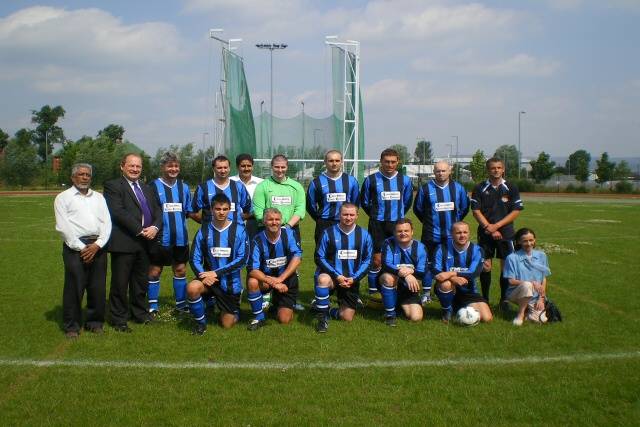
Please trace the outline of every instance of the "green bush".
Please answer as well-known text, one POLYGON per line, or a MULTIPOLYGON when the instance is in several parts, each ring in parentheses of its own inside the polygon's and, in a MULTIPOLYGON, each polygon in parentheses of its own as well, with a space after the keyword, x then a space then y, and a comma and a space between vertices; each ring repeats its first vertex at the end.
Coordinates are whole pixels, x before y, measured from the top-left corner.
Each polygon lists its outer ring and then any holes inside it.
POLYGON ((633 191, 633 186, 631 182, 624 180, 622 181, 618 181, 615 185, 614 191, 617 193, 632 193, 633 191))

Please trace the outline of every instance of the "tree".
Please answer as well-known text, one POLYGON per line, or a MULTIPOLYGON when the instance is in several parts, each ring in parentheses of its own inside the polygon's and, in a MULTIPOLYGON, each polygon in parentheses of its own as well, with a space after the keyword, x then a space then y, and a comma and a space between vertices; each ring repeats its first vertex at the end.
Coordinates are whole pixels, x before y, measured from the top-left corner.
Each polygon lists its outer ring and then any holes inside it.
POLYGON ((0 130, 0 152, 2 152, 8 144, 9 142, 9 135, 1 129, 0 130))
POLYGON ((621 160, 616 166, 613 173, 613 178, 616 180, 627 180, 632 174, 632 172, 626 160, 621 160))
POLYGON ((114 124, 110 124, 102 130, 99 131, 97 136, 106 138, 110 141, 114 143, 118 143, 122 142, 123 136, 126 130, 122 126, 114 124))
POLYGON ((432 145, 431 141, 427 141, 421 138, 417 143, 414 153, 415 156, 418 160, 419 164, 431 164, 433 161, 433 156, 432 145))
POLYGON ((469 168, 471 175, 473 181, 478 182, 482 180, 486 175, 486 158, 482 150, 477 150, 473 155, 470 163, 469 168))
POLYGON ((408 151, 407 146, 399 144, 395 144, 390 147, 390 148, 396 150, 399 154, 400 158, 399 165, 399 169, 402 165, 406 165, 408 163, 409 155, 408 151))
POLYGON ((589 166, 591 159, 591 155, 586 150, 580 149, 571 154, 565 164, 565 167, 568 175, 575 175, 578 181, 584 182, 588 179, 589 171, 589 166), (585 164, 586 166, 586 174, 585 171, 585 164), (580 173, 580 177, 578 176, 580 173))
POLYGON ((513 178, 518 176, 519 162, 519 152, 515 145, 502 145, 495 150, 494 156, 503 160, 505 167, 505 174, 507 178, 513 178))
POLYGON ((599 160, 596 160, 597 168, 596 166, 595 172, 597 176, 596 181, 597 183, 602 184, 605 182, 611 181, 614 177, 614 171, 616 166, 615 162, 609 161, 609 157, 607 152, 603 152, 599 160))
POLYGON ((539 155, 537 159, 530 162, 532 169, 531 174, 535 181, 539 183, 548 180, 552 176, 554 172, 555 162, 550 161, 550 155, 543 151, 539 155))
POLYGON ((36 148, 31 144, 32 136, 32 131, 27 129, 20 129, 8 143, 5 150, 5 154, 2 167, 2 175, 5 181, 9 185, 17 185, 21 187, 30 184, 38 173, 38 166, 36 148))
POLYGON ((64 143, 66 140, 62 128, 56 125, 59 119, 64 118, 65 110, 60 105, 52 108, 48 105, 44 105, 39 111, 32 110, 32 115, 31 122, 37 125, 33 137, 38 149, 38 154, 43 162, 52 152, 53 144, 58 143, 64 143), (45 152, 45 144, 47 146, 45 152))

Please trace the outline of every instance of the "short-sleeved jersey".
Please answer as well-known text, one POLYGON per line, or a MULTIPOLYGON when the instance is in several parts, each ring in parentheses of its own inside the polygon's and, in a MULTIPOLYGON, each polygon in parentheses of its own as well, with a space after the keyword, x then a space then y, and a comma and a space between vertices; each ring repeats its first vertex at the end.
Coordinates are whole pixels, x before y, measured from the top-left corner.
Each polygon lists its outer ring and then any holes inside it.
MULTIPOLYGON (((515 184, 503 180, 497 187, 493 187, 490 181, 488 180, 477 185, 473 190, 470 202, 472 210, 479 210, 488 221, 493 224, 501 220, 514 210, 523 210, 524 206, 517 187, 515 184)), ((514 235, 514 227, 512 223, 506 225, 499 230, 504 239, 511 239, 514 235)), ((483 232, 479 225, 478 234, 483 232)))
POLYGON ((401 218, 409 211, 413 198, 413 191, 410 178, 400 173, 396 173, 393 177, 388 178, 379 171, 366 177, 363 182, 360 194, 361 200, 361 206, 371 219, 381 221, 396 221, 401 218))
POLYGON ((152 186, 161 206, 163 214, 163 222, 162 233, 159 239, 161 245, 165 247, 176 246, 188 246, 189 241, 187 227, 187 214, 192 212, 192 204, 190 190, 187 184, 179 179, 171 186, 165 183, 160 177, 153 181, 152 186))
POLYGON ((249 244, 244 225, 240 223, 232 222, 220 231, 210 223, 204 224, 196 234, 193 240, 190 259, 190 264, 195 275, 208 271, 215 271, 219 279, 219 285, 222 290, 231 294, 236 294, 241 292, 243 288, 240 274, 240 270, 246 265, 249 254, 249 244))
POLYGON ((293 258, 302 258, 302 251, 293 231, 293 230, 287 227, 282 227, 278 239, 274 242, 270 241, 265 230, 257 234, 253 240, 250 260, 248 266, 248 270, 260 270, 266 275, 276 277, 283 273, 293 258))
POLYGON ((367 274, 371 261, 373 249, 372 241, 368 232, 360 226, 355 226, 351 232, 347 233, 343 232, 337 224, 324 231, 315 255, 315 262, 317 266, 316 275, 323 273, 329 274, 334 281, 341 275, 359 281, 367 274))
POLYGON ((451 240, 440 245, 436 251, 432 268, 433 275, 436 276, 442 272, 446 272, 455 271, 458 276, 466 278, 469 282, 466 286, 457 286, 455 291, 467 293, 477 293, 475 279, 479 276, 482 271, 483 265, 483 256, 482 249, 477 245, 470 242, 466 248, 461 250, 457 249, 451 240))
POLYGON ((243 222, 242 213, 252 213, 252 205, 250 196, 245 186, 239 181, 229 180, 228 184, 225 188, 221 188, 216 185, 213 179, 200 184, 195 190, 192 204, 192 211, 195 212, 202 210, 202 224, 211 222, 212 217, 211 212, 211 198, 217 194, 225 194, 231 202, 231 208, 228 216, 229 220, 236 222, 243 222))
POLYGON ((398 243, 394 237, 385 240, 382 250, 383 271, 398 276, 398 270, 402 267, 408 267, 414 269, 414 276, 422 281, 428 270, 428 255, 425 245, 414 239, 408 248, 402 248, 398 243))
POLYGON ((451 227, 455 222, 462 221, 469 211, 469 199, 466 191, 462 185, 454 181, 449 181, 445 186, 439 186, 435 180, 431 180, 419 188, 413 207, 413 210, 416 216, 423 224, 421 241, 425 242, 442 243, 451 237, 451 227))
POLYGON ((538 250, 533 250, 530 258, 523 250, 519 250, 509 255, 508 255, 505 261, 505 267, 502 275, 506 278, 528 281, 535 281, 539 283, 543 282, 544 278, 551 274, 548 264, 548 261, 545 253, 538 250))
POLYGON ((282 182, 277 182, 273 177, 269 177, 260 183, 255 189, 253 203, 254 214, 258 222, 262 222, 264 211, 267 208, 277 208, 282 214, 282 218, 283 224, 289 222, 292 216, 297 216, 302 220, 306 214, 305 209, 305 193, 301 184, 294 180, 288 177, 282 182))
POLYGON ((308 214, 315 220, 319 219, 330 220, 339 220, 339 214, 340 208, 343 203, 352 203, 357 206, 359 203, 359 186, 357 180, 353 176, 343 173, 339 177, 334 179, 323 173, 312 180, 307 191, 306 205, 308 214))

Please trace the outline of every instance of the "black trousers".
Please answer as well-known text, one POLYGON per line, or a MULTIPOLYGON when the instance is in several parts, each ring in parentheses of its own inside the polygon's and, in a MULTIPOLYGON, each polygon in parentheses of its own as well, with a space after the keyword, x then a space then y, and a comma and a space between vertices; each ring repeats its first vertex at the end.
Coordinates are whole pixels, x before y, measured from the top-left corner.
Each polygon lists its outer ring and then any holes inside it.
POLYGON ((134 322, 141 323, 149 319, 147 294, 148 286, 148 271, 150 262, 147 250, 141 249, 132 253, 111 252, 111 285, 109 297, 111 320, 112 325, 125 325, 130 317, 134 322), (131 308, 129 317, 129 304, 131 308))
POLYGON ((63 250, 62 254, 65 270, 65 276, 63 294, 63 327, 65 332, 81 330, 82 322, 82 303, 85 291, 87 292, 87 309, 85 327, 89 329, 102 326, 104 322, 105 312, 107 256, 105 251, 101 250, 97 252, 92 263, 85 265, 80 256, 80 252, 71 249, 63 243, 63 250))
POLYGON ((330 220, 319 218, 316 221, 314 236, 316 245, 318 247, 322 235, 326 229, 332 227, 340 222, 337 220, 330 220))

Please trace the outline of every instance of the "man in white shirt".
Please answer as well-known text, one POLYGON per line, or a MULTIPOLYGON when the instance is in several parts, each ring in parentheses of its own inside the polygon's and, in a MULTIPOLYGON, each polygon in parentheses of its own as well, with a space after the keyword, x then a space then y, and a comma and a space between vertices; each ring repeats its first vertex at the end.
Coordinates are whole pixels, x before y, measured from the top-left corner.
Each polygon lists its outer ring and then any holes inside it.
POLYGON ((56 223, 56 229, 61 235, 64 241, 63 248, 63 259, 65 270, 63 297, 63 327, 67 338, 73 339, 79 337, 82 321, 82 302, 85 290, 87 291, 87 314, 84 326, 87 331, 102 334, 105 312, 106 278, 107 254, 103 249, 110 237, 112 226, 110 215, 104 198, 101 194, 90 189, 92 174, 92 166, 83 162, 73 165, 71 179, 74 185, 56 196, 54 204, 56 223))
MULTIPOLYGON (((249 154, 243 153, 236 156, 236 164, 238 171, 238 175, 231 176, 230 179, 235 181, 239 181, 244 185, 248 192, 251 200, 253 200, 255 189, 259 183, 264 180, 252 174, 254 162, 253 157, 249 154)), ((248 237, 250 242, 251 242, 257 233, 258 225, 254 215, 252 212, 251 215, 246 219, 245 224, 248 237)))

